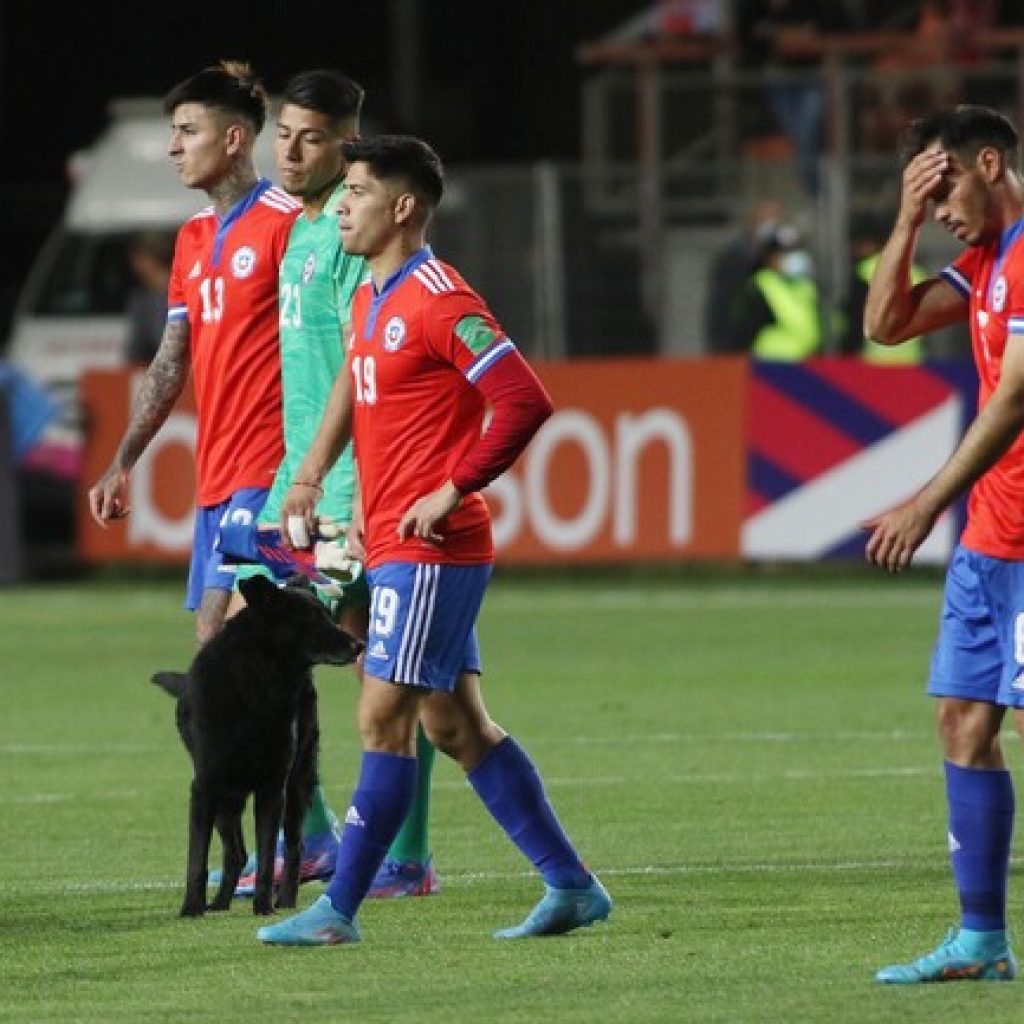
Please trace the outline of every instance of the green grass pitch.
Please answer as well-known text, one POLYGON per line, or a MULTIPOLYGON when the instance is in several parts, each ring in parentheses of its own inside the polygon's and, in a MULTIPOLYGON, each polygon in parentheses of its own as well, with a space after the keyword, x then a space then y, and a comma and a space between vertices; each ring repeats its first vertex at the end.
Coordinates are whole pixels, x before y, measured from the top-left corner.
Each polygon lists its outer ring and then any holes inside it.
MULTIPOLYGON (((481 627, 490 710, 534 755, 566 827, 617 902, 610 922, 567 937, 516 943, 495 943, 491 931, 521 919, 541 887, 449 763, 435 771, 432 841, 444 888, 437 898, 366 904, 360 916, 365 941, 357 947, 290 951, 262 947, 248 903, 198 921, 177 918, 184 869, 189 765, 174 729, 172 703, 147 681, 152 669, 182 667, 191 655, 191 629, 178 584, 109 582, 27 588, 0 592, 0 993, 0 1021, 23 1022, 513 1022, 757 1022, 1021 1024, 1023 984, 964 983, 893 990, 871 982, 876 967, 926 951, 958 917, 946 862, 942 779, 930 705, 921 690, 941 595, 935 576, 830 578, 798 573, 783 578, 496 580, 485 604, 481 627)), ((359 757, 352 724, 355 688, 348 670, 320 670, 323 778, 334 806, 343 812, 359 757)), ((1024 908, 1019 882, 1011 890, 1011 919, 1020 929, 1024 908)), ((321 889, 307 885, 299 895, 304 907, 321 889)), ((1011 762, 1020 768, 1019 743, 1007 741, 1011 762)))

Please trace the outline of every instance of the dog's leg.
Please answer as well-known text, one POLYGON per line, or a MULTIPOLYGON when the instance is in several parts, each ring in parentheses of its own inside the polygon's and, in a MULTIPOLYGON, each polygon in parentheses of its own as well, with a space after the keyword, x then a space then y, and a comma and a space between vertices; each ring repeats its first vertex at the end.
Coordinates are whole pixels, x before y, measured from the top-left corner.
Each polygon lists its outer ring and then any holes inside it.
POLYGON ((185 893, 180 916, 202 916, 206 906, 206 889, 208 877, 208 853, 215 816, 209 799, 196 779, 191 785, 189 841, 185 893))
POLYGON ((297 749, 287 780, 283 824, 285 851, 283 878, 277 894, 276 906, 283 909, 296 907, 300 876, 302 823, 311 803, 316 777, 316 762, 318 737, 316 692, 311 683, 300 701, 297 716, 297 749))
POLYGON ((293 795, 290 791, 285 798, 283 821, 284 843, 284 862, 282 880, 277 892, 276 906, 283 909, 294 908, 297 902, 301 854, 301 827, 307 805, 303 805, 293 799, 293 795))
POLYGON ((227 910, 230 906, 239 877, 247 857, 242 828, 242 819, 245 803, 245 794, 233 794, 223 801, 221 813, 216 817, 216 827, 221 839, 223 850, 222 875, 221 882, 214 900, 208 905, 207 909, 213 911, 227 910))
POLYGON ((256 791, 254 803, 256 830, 257 868, 252 911, 259 916, 273 913, 273 883, 277 834, 281 824, 284 798, 283 789, 279 787, 268 787, 256 791))

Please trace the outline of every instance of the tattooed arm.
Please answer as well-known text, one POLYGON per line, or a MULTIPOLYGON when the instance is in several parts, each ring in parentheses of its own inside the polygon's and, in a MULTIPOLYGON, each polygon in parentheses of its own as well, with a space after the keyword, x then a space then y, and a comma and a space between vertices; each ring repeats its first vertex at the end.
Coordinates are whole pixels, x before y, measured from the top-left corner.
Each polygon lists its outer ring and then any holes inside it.
POLYGON ((98 524, 105 527, 108 521, 125 517, 130 511, 126 499, 129 474, 147 446, 169 415, 187 380, 190 369, 189 325, 187 320, 175 320, 167 324, 159 347, 133 402, 131 419, 109 468, 90 490, 88 496, 90 511, 98 524))

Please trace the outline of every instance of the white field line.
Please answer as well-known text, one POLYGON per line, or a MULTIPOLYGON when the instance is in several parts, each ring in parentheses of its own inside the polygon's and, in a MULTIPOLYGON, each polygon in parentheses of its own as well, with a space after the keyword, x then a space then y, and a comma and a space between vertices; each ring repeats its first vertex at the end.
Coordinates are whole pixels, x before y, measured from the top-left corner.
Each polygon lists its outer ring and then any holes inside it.
POLYGON ((161 751, 161 747, 132 744, 110 743, 99 744, 59 743, 9 743, 0 745, 0 756, 50 756, 87 755, 92 756, 108 754, 113 755, 150 755, 161 751))
MULTIPOLYGON (((789 874, 804 873, 847 874, 853 872, 886 872, 942 865, 945 861, 938 852, 934 858, 916 858, 839 861, 780 862, 654 865, 602 868, 598 871, 602 878, 716 876, 764 874, 789 874)), ((136 882, 105 881, 54 883, 42 881, 25 885, 15 882, 10 887, 13 892, 49 895, 84 895, 173 890, 182 887, 179 880, 162 879, 136 882)), ((468 872, 445 870, 444 884, 455 886, 535 878, 533 870, 468 872)), ((1024 864, 1024 857, 1011 857, 1010 864, 1016 866, 1024 864)))
POLYGON ((44 793, 8 794, 0 795, 0 806, 15 805, 54 804, 58 803, 135 800, 142 796, 142 791, 136 790, 122 790, 120 791, 93 791, 87 795, 70 793, 44 793))
MULTIPOLYGON (((560 588, 556 586, 537 590, 494 584, 485 600, 484 610, 532 613, 547 611, 570 611, 591 609, 628 610, 705 610, 744 608, 788 609, 930 607, 938 609, 941 599, 941 584, 937 581, 933 584, 885 581, 875 584, 859 582, 846 586, 789 585, 760 582, 736 586, 696 583, 692 585, 654 581, 648 586, 605 586, 560 588)), ((63 605, 80 607, 85 602, 98 600, 93 592, 71 587, 47 589, 47 614, 61 612, 63 605)), ((152 591, 141 588, 132 592, 131 600, 133 607, 172 609, 175 603, 166 590, 152 591)), ((0 597, 0 607, 19 600, 17 594, 0 597)))
MULTIPOLYGON (((653 733, 597 737, 575 736, 557 736, 530 738, 529 743, 559 743, 564 745, 581 746, 612 744, 627 744, 631 746, 641 746, 645 743, 675 743, 679 744, 712 742, 781 744, 805 742, 823 742, 900 741, 930 739, 934 734, 921 731, 910 732, 903 730, 850 731, 844 730, 830 733, 808 733, 765 731, 709 733, 653 733)), ((1005 736, 1012 736, 1017 734, 1008 730, 1005 736)))
POLYGON ((181 605, 180 593, 184 593, 184 576, 181 587, 149 588, 144 586, 106 589, 84 586, 48 584, 9 589, 0 596, 0 608, 10 608, 37 598, 45 593, 45 605, 38 605, 40 619, 43 615, 57 617, 53 612, 64 612, 68 607, 98 606, 107 598, 114 604, 121 605, 128 600, 134 608, 157 608, 176 616, 186 627, 189 621, 182 615, 177 615, 181 605))
MULTIPOLYGON (((840 771, 802 770, 788 770, 776 773, 760 771, 754 776, 742 773, 707 773, 699 772, 671 775, 659 775, 658 784, 690 785, 695 784, 757 784, 785 781, 795 782, 868 778, 909 777, 933 775, 941 775, 941 765, 936 761, 934 765, 887 768, 845 769, 840 771)), ((552 777, 544 776, 544 785, 550 787, 573 787, 584 788, 644 783, 644 778, 627 776, 610 776, 552 777)), ((433 789, 452 790, 465 788, 469 784, 463 780, 432 782, 433 789)))
MULTIPOLYGON (((582 747, 611 745, 641 748, 645 745, 678 744, 717 744, 721 743, 778 744, 872 742, 910 742, 934 739, 934 733, 927 731, 887 730, 845 730, 834 732, 796 732, 764 731, 707 733, 674 732, 604 736, 567 736, 563 735, 529 736, 527 746, 549 746, 582 747)), ((0 757, 94 756, 147 756, 164 752, 167 747, 120 744, 0 743, 0 757)), ((355 746, 355 739, 330 740, 332 749, 347 749, 355 746)), ((1001 739, 1011 742, 1019 738, 1013 729, 1004 729, 1001 739)))
POLYGON ((665 588, 655 585, 648 589, 598 587, 592 590, 553 590, 528 593, 497 587, 485 598, 483 615, 489 611, 535 613, 544 611, 613 610, 641 610, 648 611, 760 609, 804 609, 809 610, 857 608, 934 607, 937 611, 941 601, 940 585, 903 587, 896 584, 890 587, 779 587, 767 586, 665 588))
MULTIPOLYGON (((688 785, 713 784, 752 784, 775 783, 780 781, 811 782, 825 780, 840 781, 845 779, 914 777, 940 774, 940 767, 937 761, 934 765, 885 768, 846 769, 838 771, 804 770, 787 770, 779 772, 758 772, 756 776, 743 773, 708 773, 700 772, 659 776, 659 784, 688 785)), ((138 800, 143 794, 139 790, 121 790, 86 794, 66 792, 56 793, 27 793, 11 795, 0 795, 0 806, 65 803, 69 802, 138 800)), ((643 783, 645 778, 637 776, 613 775, 612 776, 544 777, 545 786, 561 788, 585 788, 610 787, 643 783)), ((462 790, 468 787, 468 782, 463 779, 433 781, 433 790, 462 790)))

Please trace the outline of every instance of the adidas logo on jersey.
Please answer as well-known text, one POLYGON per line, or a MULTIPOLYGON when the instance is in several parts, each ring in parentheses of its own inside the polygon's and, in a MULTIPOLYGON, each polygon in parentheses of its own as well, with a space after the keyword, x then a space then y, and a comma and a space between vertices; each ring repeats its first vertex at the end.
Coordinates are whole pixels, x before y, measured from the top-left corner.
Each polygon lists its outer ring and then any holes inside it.
POLYGON ((388 655, 386 647, 383 641, 378 639, 372 646, 369 653, 369 657, 378 658, 384 660, 388 660, 388 655))
POLYGON ((201 275, 201 261, 197 259, 188 276, 189 280, 197 278, 201 275))
POLYGON ((365 823, 354 805, 350 805, 348 809, 344 820, 346 825, 351 825, 355 827, 365 827, 365 823))

